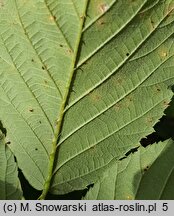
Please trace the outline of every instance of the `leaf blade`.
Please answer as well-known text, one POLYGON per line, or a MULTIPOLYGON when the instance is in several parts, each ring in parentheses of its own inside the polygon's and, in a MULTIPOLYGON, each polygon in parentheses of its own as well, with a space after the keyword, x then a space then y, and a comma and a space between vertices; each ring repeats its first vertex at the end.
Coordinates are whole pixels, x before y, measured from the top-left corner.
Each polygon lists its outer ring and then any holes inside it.
MULTIPOLYGON (((0 25, 1 31, 1 39, 0 43, 3 51, 0 57, 2 67, 0 72, 1 80, 0 86, 1 88, 1 99, 0 118, 8 131, 7 135, 12 141, 11 148, 18 159, 19 166, 23 171, 25 176, 34 187, 41 190, 47 178, 49 166, 49 156, 53 147, 51 146, 52 140, 57 139, 60 134, 55 134, 55 127, 60 119, 59 118, 63 113, 62 108, 66 102, 67 92, 69 89, 69 84, 73 71, 74 60, 76 53, 67 46, 68 34, 66 39, 64 34, 67 30, 62 23, 60 29, 58 25, 57 18, 59 18, 60 23, 64 21, 59 17, 60 13, 64 13, 64 7, 72 11, 70 23, 75 22, 75 27, 72 29, 70 25, 68 31, 76 30, 75 37, 79 36, 78 32, 81 28, 81 24, 84 19, 77 20, 75 9, 73 9, 73 1, 68 4, 59 2, 62 7, 52 6, 53 1, 33 1, 28 2, 19 0, 20 1, 10 1, 6 2, 0 12, 1 21, 0 25), (14 124, 10 121, 12 117, 14 124), (26 162, 26 157, 29 162, 31 163, 26 162)), ((86 0, 78 4, 79 14, 85 10, 86 0)), ((78 42, 78 38, 73 39, 73 49, 76 49, 78 42)), ((67 23, 67 17, 63 17, 67 23)))
POLYGON ((164 111, 172 96, 172 92, 165 81, 164 70, 173 82, 173 72, 169 70, 173 67, 173 41, 172 37, 173 32, 167 23, 168 15, 173 10, 169 6, 172 1, 168 1, 155 4, 148 3, 148 9, 143 16, 140 12, 121 34, 116 37, 95 55, 90 58, 89 63, 83 65, 81 69, 77 69, 74 83, 73 90, 70 96, 70 101, 65 114, 65 119, 59 144, 58 160, 56 169, 54 173, 53 184, 51 190, 54 193, 67 193, 73 190, 83 189, 88 185, 93 183, 102 176, 103 171, 114 158, 118 159, 123 157, 125 153, 131 149, 136 147, 140 139, 153 131, 153 126, 163 114, 164 111), (117 67, 117 60, 119 65, 120 58, 114 57, 114 50, 116 53, 124 53, 123 62, 123 67, 117 67), (132 38, 137 38, 135 43, 128 46, 129 42, 133 40, 132 38), (129 53, 133 56, 126 56, 126 49, 130 47, 129 53), (139 30, 144 33, 143 38, 138 34, 139 30), (100 79, 100 85, 96 84, 96 79, 100 79), (158 39, 156 44, 152 44, 156 37, 158 39), (88 91, 90 84, 94 89, 88 91), (119 50, 114 49, 116 46, 120 46, 119 50), (111 76, 110 72, 113 72, 113 67, 115 73, 111 76), (149 52, 150 46, 154 48, 149 52), (115 58, 111 64, 111 58, 115 58), (128 34, 135 37, 128 37, 128 34), (104 66, 108 62, 107 66, 109 69, 104 66), (135 24, 135 28, 131 27, 135 24), (86 92, 84 96, 82 92, 86 92), (126 48, 123 46, 127 44, 126 48))
POLYGON ((149 200, 172 199, 173 195, 172 182, 168 180, 167 188, 165 189, 166 182, 165 181, 168 177, 168 173, 172 173, 173 167, 173 161, 172 157, 173 147, 173 140, 167 140, 167 141, 152 145, 145 148, 141 147, 135 153, 130 155, 126 158, 119 162, 115 161, 110 164, 110 168, 106 172, 104 178, 100 181, 96 182, 93 188, 90 189, 84 198, 89 200, 98 199, 100 200, 105 199, 114 200, 112 199, 123 200, 128 200, 133 199, 142 200, 140 199, 149 200), (164 162, 168 157, 168 162, 164 162), (160 167, 160 172, 158 171, 160 167), (112 189, 115 188, 115 190, 112 189))
POLYGON ((14 157, 12 153, 6 144, 4 136, 0 130, 0 200, 11 200, 22 199, 22 192, 20 182, 18 178, 17 164, 16 163, 14 159, 14 157))

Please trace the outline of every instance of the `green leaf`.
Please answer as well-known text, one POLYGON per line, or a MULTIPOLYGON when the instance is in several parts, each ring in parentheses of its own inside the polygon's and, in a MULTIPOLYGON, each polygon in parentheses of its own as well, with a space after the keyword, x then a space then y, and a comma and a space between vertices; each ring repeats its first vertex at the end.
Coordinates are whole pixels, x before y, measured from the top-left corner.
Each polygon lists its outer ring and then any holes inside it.
POLYGON ((18 174, 17 165, 14 159, 14 156, 8 146, 6 145, 4 136, 0 130, 0 200, 11 200, 22 199, 22 193, 19 179, 18 178, 18 174))
POLYGON ((0 11, 0 44, 1 48, 0 61, 1 66, 0 77, 0 98, 1 102, 0 113, 0 118, 7 129, 7 135, 11 141, 11 148, 18 160, 19 166, 30 183, 38 189, 43 189, 43 185, 47 178, 49 162, 49 154, 54 150, 56 141, 59 134, 59 128, 62 121, 63 112, 73 72, 79 37, 83 20, 76 15, 77 11, 80 15, 84 16, 86 1, 84 0, 75 5, 66 3, 62 5, 61 0, 56 8, 58 15, 56 19, 50 5, 52 1, 30 1, 16 0, 14 1, 6 1, 0 11), (68 25, 63 25, 65 21, 68 25), (59 17, 59 23, 56 21, 59 17), (63 19, 60 17, 64 15, 63 19))
POLYGON ((174 198, 174 191, 173 187, 174 175, 174 160, 173 156, 174 152, 174 142, 171 140, 165 142, 165 147, 163 151, 161 152, 160 157, 156 159, 156 160, 145 175, 143 177, 141 181, 136 195, 136 199, 153 199, 160 200, 158 199, 165 200, 173 200, 174 198))
MULTIPOLYGON (((174 51, 173 40, 173 36, 174 30, 168 20, 170 16, 167 15, 172 7, 172 1, 159 1, 154 4, 149 1, 139 1, 129 2, 118 1, 98 19, 90 22, 94 23, 89 27, 84 29, 82 37, 82 45, 78 65, 77 63, 76 74, 73 84, 73 90, 70 95, 69 103, 67 106, 62 130, 59 145, 58 159, 51 190, 54 193, 65 193, 75 190, 83 189, 88 185, 94 183, 98 178, 102 177, 102 173, 113 159, 119 159, 132 148, 137 147, 140 139, 153 131, 152 126, 158 121, 171 98, 172 92, 168 87, 173 81, 174 72, 173 56, 174 51), (126 8, 126 13, 122 13, 121 7, 126 8)), ((95 5, 96 10, 100 6, 95 5)))
POLYGON ((125 153, 136 146, 140 139, 153 131, 153 126, 162 115, 172 96, 172 92, 169 87, 173 81, 173 55, 174 51, 173 38, 174 29, 172 28, 174 18, 172 12, 174 7, 173 0, 160 0, 156 1, 144 0, 131 1, 111 0, 66 0, 32 0, 28 1, 18 0, 7 0, 0 7, 0 46, 1 50, 0 57, 0 118, 7 131, 7 138, 12 141, 10 147, 17 159, 20 168, 31 185, 40 190, 45 188, 40 198, 44 199, 49 189, 52 193, 61 194, 81 189, 103 177, 104 173, 111 161, 123 157, 125 153), (50 186, 52 174, 53 174, 52 183, 50 186))
POLYGON ((116 199, 120 200, 133 199, 149 199, 153 200, 166 199, 173 199, 174 197, 173 183, 174 177, 173 173, 174 161, 173 157, 174 149, 173 140, 167 140, 167 141, 156 144, 151 145, 146 148, 140 147, 137 152, 128 156, 127 158, 120 161, 111 163, 109 168, 110 169, 106 170, 105 176, 102 180, 97 182, 94 187, 89 190, 84 199, 98 199, 100 200, 105 199, 109 199, 111 200, 116 199))

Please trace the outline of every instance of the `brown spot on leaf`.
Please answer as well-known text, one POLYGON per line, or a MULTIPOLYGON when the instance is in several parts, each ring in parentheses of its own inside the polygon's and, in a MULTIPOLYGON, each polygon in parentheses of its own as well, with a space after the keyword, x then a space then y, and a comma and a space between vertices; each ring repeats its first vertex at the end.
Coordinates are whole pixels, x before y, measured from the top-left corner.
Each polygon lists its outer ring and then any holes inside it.
POLYGON ((124 79, 118 78, 117 81, 119 84, 122 84, 123 80, 124 79))
POLYGON ((122 74, 119 73, 115 74, 112 78, 113 85, 119 86, 117 85, 122 85, 124 80, 126 80, 126 78, 127 78, 125 74, 121 73, 122 74))
POLYGON ((89 94, 89 96, 92 102, 97 102, 101 100, 101 94, 96 90, 95 90, 89 94))
POLYGON ((151 19, 151 24, 154 25, 154 21, 152 20, 151 19))
POLYGON ((7 141, 6 143, 7 145, 11 144, 11 141, 7 141))
POLYGON ((101 13, 105 13, 108 9, 109 8, 107 4, 105 2, 104 4, 100 4, 99 7, 99 9, 101 13))
POLYGON ((127 96, 125 101, 124 104, 125 108, 127 108, 132 104, 130 103, 134 100, 133 99, 131 96, 127 96))
POLYGON ((116 103, 113 108, 116 110, 114 111, 119 111, 121 107, 118 103, 116 103))
POLYGON ((156 92, 159 93, 161 92, 161 89, 159 85, 156 85, 155 88, 156 92))
POLYGON ((127 96, 127 100, 130 102, 134 101, 132 100, 134 99, 130 96, 127 96))
POLYGON ((144 172, 146 172, 149 168, 149 166, 147 166, 144 168, 144 172))
POLYGON ((68 49, 67 52, 68 54, 72 54, 74 52, 70 49, 68 49))
POLYGON ((170 102, 166 101, 163 102, 163 103, 166 109, 170 104, 170 102))
POLYGON ((144 17, 146 13, 144 11, 140 11, 139 13, 139 17, 142 18, 144 17))
POLYGON ((47 70, 47 65, 42 65, 42 70, 47 70))
POLYGON ((4 7, 4 0, 0 0, 0 7, 4 7))
POLYGON ((150 116, 149 115, 146 119, 146 122, 151 125, 153 122, 153 118, 150 116))
POLYGON ((156 26, 153 20, 150 20, 150 31, 155 31, 153 30, 157 27, 156 26))
POLYGON ((96 23, 98 27, 100 27, 104 25, 105 23, 106 25, 106 21, 103 17, 101 18, 98 20, 97 19, 97 23, 96 23))
POLYGON ((29 112, 34 112, 34 110, 35 109, 31 108, 30 107, 29 112))

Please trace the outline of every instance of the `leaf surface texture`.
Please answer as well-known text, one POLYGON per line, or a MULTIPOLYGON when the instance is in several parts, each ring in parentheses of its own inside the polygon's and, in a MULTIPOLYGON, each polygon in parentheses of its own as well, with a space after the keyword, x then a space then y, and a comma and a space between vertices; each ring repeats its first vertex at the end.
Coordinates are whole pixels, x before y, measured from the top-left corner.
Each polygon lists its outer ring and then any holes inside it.
POLYGON ((131 149, 137 147, 140 139, 153 131, 153 126, 163 114, 172 96, 171 86, 174 75, 174 55, 173 35, 174 31, 173 24, 174 17, 172 12, 174 8, 173 0, 160 0, 156 1, 144 0, 131 1, 111 0, 80 1, 76 0, 32 0, 28 1, 20 0, 7 0, 0 8, 0 45, 1 49, 0 58, 0 118, 7 131, 7 137, 11 142, 10 147, 17 159, 19 165, 30 184, 41 191, 48 175, 50 155, 52 151, 52 143, 54 139, 58 139, 58 144, 51 188, 51 193, 62 194, 75 190, 83 189, 88 185, 97 181, 103 176, 110 163, 121 158, 131 149), (55 129, 58 123, 60 127, 59 130, 55 129))
POLYGON ((101 200, 106 199, 111 200, 115 199, 120 200, 128 200, 132 199, 145 200, 168 200, 173 199, 173 163, 174 165, 173 157, 173 153, 174 149, 172 140, 167 140, 167 141, 152 145, 146 148, 140 147, 137 152, 118 162, 114 162, 110 164, 110 168, 106 172, 104 178, 96 183, 93 188, 90 189, 84 198, 84 199, 95 200, 101 200))
POLYGON ((9 148, 5 142, 5 138, 4 134, 0 131, 0 200, 14 200, 21 199, 22 197, 22 192, 20 182, 18 178, 18 175, 17 164, 15 163, 14 156, 9 148))

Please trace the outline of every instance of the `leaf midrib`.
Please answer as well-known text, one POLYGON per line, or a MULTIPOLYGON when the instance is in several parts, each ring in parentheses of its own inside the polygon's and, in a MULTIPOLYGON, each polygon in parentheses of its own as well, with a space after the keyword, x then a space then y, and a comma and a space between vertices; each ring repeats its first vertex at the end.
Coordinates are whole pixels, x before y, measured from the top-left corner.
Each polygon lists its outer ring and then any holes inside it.
POLYGON ((60 137, 64 116, 65 112, 64 113, 65 108, 68 98, 71 88, 70 89, 73 78, 75 65, 76 64, 76 60, 78 53, 78 51, 82 35, 82 30, 85 18, 85 15, 87 8, 89 0, 85 0, 84 3, 84 9, 83 13, 81 17, 81 21, 79 24, 79 31, 77 34, 77 38, 74 48, 75 46, 73 54, 75 54, 74 55, 72 59, 70 67, 70 71, 69 80, 66 86, 66 90, 62 101, 59 115, 58 115, 56 124, 52 141, 52 150, 50 154, 49 167, 47 179, 46 179, 42 193, 39 199, 45 199, 46 196, 50 188, 51 181, 53 172, 55 156, 56 156, 57 147, 57 143, 60 137))

